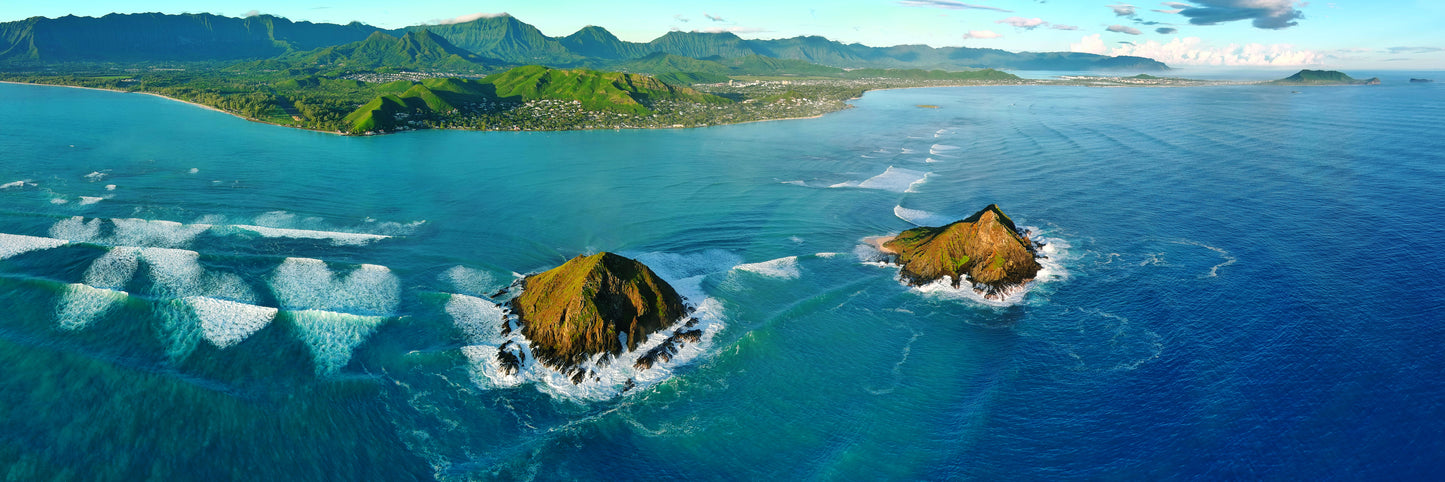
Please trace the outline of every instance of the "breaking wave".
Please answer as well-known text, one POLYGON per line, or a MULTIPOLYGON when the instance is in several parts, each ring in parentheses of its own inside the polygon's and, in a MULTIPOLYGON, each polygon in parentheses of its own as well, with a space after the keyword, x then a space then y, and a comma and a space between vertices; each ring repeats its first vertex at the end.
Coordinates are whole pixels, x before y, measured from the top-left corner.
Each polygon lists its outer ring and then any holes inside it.
POLYGON ((796 255, 762 262, 736 265, 733 269, 739 271, 746 271, 770 277, 786 279, 795 279, 801 277, 796 255))
POLYGON ((286 313, 296 326, 302 340, 309 348, 313 356, 317 375, 327 375, 335 373, 348 363, 354 350, 362 343, 385 321, 387 317, 358 315, 319 310, 300 310, 286 313))
POLYGON ((92 287, 85 284, 75 283, 67 286, 57 305, 56 320, 59 328, 65 330, 81 330, 125 301, 128 294, 122 291, 92 287))
POLYGON ((207 297, 198 296, 184 298, 199 320, 202 336, 217 347, 224 349, 236 344, 268 325, 279 312, 276 308, 248 304, 207 297))
POLYGON ((55 248, 68 244, 67 240, 50 238, 8 234, 0 233, 0 259, 6 259, 17 255, 35 251, 55 248))
POLYGON ((894 215, 902 220, 918 226, 925 226, 934 227, 947 225, 961 218, 952 218, 942 215, 926 211, 907 208, 898 205, 893 208, 894 215))
POLYGON ((859 182, 851 181, 832 185, 829 187, 838 188, 851 187, 869 189, 876 189, 897 192, 906 192, 916 183, 923 181, 928 174, 924 172, 890 166, 883 173, 859 182))
POLYGON ((360 265, 343 278, 335 279, 332 271, 324 261, 306 258, 287 258, 275 271, 271 281, 271 288, 282 308, 289 310, 321 310, 366 315, 391 316, 399 302, 400 282, 387 267, 374 265, 360 265))

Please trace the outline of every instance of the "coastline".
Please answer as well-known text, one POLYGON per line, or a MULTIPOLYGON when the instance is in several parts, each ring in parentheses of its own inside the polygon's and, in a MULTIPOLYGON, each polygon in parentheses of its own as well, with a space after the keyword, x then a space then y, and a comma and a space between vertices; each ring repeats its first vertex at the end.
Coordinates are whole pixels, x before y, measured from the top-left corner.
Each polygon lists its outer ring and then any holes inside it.
POLYGON ((881 252, 887 254, 895 255, 899 254, 897 250, 885 247, 885 244, 895 239, 898 235, 884 235, 882 236, 872 236, 863 238, 862 242, 871 246, 877 249, 881 252))
POLYGON ((248 117, 210 106, 163 95, 158 93, 89 87, 58 84, 50 84, 7 81, 0 81, 0 84, 66 88, 79 89, 126 94, 138 94, 156 97, 228 115, 248 121, 274 126, 335 135, 345 135, 338 132, 311 129, 274 123, 248 117))

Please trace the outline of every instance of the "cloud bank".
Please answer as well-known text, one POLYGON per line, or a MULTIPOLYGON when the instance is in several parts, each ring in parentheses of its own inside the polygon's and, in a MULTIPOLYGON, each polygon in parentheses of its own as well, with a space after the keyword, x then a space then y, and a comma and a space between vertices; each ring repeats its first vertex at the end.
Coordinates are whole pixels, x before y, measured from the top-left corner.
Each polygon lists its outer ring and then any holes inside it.
POLYGON ((988 30, 971 30, 963 35, 963 39, 993 39, 1002 37, 1002 35, 988 30))
POLYGON ((1110 49, 1098 33, 1082 38, 1079 43, 1070 44, 1071 51, 1116 56, 1124 55, 1151 58, 1170 65, 1221 66, 1294 66, 1315 65, 1323 62, 1325 55, 1316 51, 1298 50, 1287 44, 1230 44, 1221 48, 1205 44, 1197 37, 1176 38, 1166 43, 1151 40, 1143 43, 1122 45, 1110 49))
POLYGON ((900 0, 895 3, 901 5, 915 7, 927 7, 960 10, 967 9, 991 10, 1002 12, 1011 13, 1013 11, 996 7, 981 5, 968 4, 950 0, 900 0))
POLYGON ((448 19, 433 20, 435 24, 446 25, 469 22, 485 18, 493 18, 510 16, 507 12, 493 13, 488 13, 481 12, 448 19))
POLYGON ((1303 13, 1295 8, 1295 0, 1190 0, 1189 3, 1169 3, 1165 5, 1180 9, 1179 14, 1189 18, 1190 23, 1196 25, 1215 25, 1220 23, 1243 20, 1252 20, 1252 25, 1257 28, 1278 30, 1298 25, 1297 20, 1305 18, 1303 13))

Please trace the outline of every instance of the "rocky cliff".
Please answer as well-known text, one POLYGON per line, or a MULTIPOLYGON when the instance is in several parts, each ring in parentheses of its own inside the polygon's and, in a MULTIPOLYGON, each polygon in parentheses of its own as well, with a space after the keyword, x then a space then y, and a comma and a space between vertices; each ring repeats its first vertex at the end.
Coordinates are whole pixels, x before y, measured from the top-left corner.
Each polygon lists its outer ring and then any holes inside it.
POLYGON ((686 310, 681 298, 673 288, 638 261, 607 252, 587 256, 579 256, 554 269, 527 277, 523 282, 523 293, 511 301, 511 306, 522 324, 522 333, 530 341, 533 355, 545 365, 560 371, 575 371, 577 365, 600 353, 614 356, 633 350, 651 334, 664 329, 686 316, 686 310))

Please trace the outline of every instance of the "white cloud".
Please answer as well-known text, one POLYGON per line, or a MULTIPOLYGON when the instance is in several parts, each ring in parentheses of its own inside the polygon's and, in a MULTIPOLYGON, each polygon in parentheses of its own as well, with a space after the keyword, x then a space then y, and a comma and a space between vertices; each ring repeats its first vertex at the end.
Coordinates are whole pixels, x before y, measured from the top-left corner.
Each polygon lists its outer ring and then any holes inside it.
POLYGON ((995 23, 1011 25, 1018 28, 1031 30, 1041 26, 1045 26, 1049 25, 1049 22, 1044 21, 1040 18, 1025 18, 1016 16, 997 21, 995 23))
POLYGON ((754 33, 767 32, 768 30, 759 28, 755 28, 735 26, 731 26, 727 27, 715 27, 697 30, 693 30, 694 32, 711 33, 754 33))
POLYGON ((1136 13, 1136 7, 1128 4, 1107 5, 1112 9, 1116 16, 1134 16, 1136 13))
POLYGON ((725 22, 726 20, 720 16, 716 16, 709 14, 704 13, 704 17, 710 20, 716 22, 725 22))
POLYGON ((1080 42, 1070 45, 1071 51, 1115 56, 1126 55, 1150 58, 1170 65, 1229 66, 1292 66, 1315 65, 1323 62, 1325 55, 1316 51, 1300 50, 1289 44, 1231 44, 1221 47, 1206 44, 1198 37, 1176 38, 1164 44, 1153 40, 1131 45, 1120 45, 1110 49, 1098 33, 1081 38, 1080 42))
POLYGON ((1131 27, 1120 25, 1112 25, 1107 28, 1108 31, 1113 32, 1122 33, 1130 35, 1139 35, 1142 33, 1139 29, 1131 27))
POLYGON ((1003 35, 987 30, 971 30, 963 35, 963 39, 990 39, 1001 38, 1003 35))
POLYGON ((496 13, 488 13, 480 12, 475 14, 464 15, 449 19, 433 20, 434 23, 442 25, 446 25, 469 22, 485 18, 492 18, 508 16, 510 15, 506 12, 496 13))
POLYGON ((1072 25, 1056 24, 1052 24, 1049 28, 1057 30, 1077 30, 1080 28, 1072 25))

